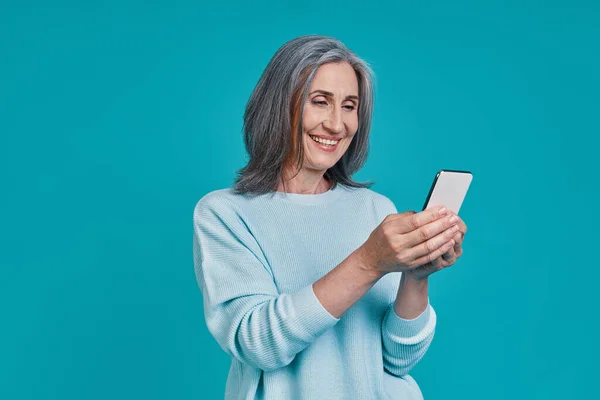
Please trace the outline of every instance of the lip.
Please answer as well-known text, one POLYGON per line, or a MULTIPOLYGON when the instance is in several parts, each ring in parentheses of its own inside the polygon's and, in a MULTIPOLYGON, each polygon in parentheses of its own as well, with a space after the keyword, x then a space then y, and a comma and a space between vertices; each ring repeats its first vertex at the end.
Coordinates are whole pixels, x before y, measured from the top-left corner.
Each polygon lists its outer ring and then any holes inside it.
POLYGON ((309 134, 309 136, 312 136, 317 137, 323 139, 335 141, 338 141, 342 139, 339 137, 332 137, 320 135, 309 134))
MULTIPOLYGON (((333 146, 329 146, 327 147, 315 141, 311 138, 310 137, 310 142, 311 142, 317 147, 321 150, 327 152, 332 152, 336 151, 338 146, 339 146, 339 142, 333 146)), ((322 136, 318 136, 316 137, 322 138, 322 136)), ((338 139, 331 139, 334 140, 340 140, 338 139)), ((313 135, 311 136, 315 136, 317 135, 313 135)))

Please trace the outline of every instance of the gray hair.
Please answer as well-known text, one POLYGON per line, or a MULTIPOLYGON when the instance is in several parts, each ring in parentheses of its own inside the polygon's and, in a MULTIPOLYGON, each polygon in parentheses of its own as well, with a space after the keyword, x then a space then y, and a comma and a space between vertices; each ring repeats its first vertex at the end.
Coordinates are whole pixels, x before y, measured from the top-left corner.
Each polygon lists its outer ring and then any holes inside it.
POLYGON ((356 73, 359 86, 358 129, 346 152, 336 164, 325 172, 325 176, 334 186, 338 183, 352 187, 369 188, 373 182, 359 183, 350 177, 364 165, 369 151, 369 135, 371 124, 373 104, 373 73, 368 64, 358 57, 341 42, 331 37, 319 36, 303 36, 285 43, 274 55, 265 69, 249 99, 244 115, 244 143, 249 156, 248 164, 238 172, 234 187, 235 193, 263 194, 275 191, 279 182, 283 182, 282 173, 288 162, 294 161, 297 167, 301 167, 304 157, 302 138, 302 113, 314 75, 320 66, 327 63, 346 62, 352 66, 356 73), (296 151, 292 153, 294 142, 298 144, 296 151))

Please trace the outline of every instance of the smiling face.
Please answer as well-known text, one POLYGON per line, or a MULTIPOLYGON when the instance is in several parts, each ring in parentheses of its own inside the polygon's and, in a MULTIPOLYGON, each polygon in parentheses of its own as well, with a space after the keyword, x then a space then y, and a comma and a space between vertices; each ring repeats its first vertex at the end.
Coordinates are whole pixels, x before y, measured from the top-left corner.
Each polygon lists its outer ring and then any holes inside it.
POLYGON ((350 64, 344 62, 324 64, 317 69, 310 87, 302 118, 302 137, 304 149, 304 158, 303 169, 307 172, 324 174, 326 170, 334 166, 347 150, 358 128, 358 116, 359 88, 356 73, 350 64))

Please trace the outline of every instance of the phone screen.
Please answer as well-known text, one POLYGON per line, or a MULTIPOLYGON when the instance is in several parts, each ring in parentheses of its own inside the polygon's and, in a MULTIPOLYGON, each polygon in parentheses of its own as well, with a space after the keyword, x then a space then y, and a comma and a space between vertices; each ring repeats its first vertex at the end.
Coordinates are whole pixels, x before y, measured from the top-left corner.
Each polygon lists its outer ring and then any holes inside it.
POLYGON ((473 177, 472 173, 468 171, 446 170, 440 170, 437 174, 433 182, 422 210, 441 205, 457 214, 462 206, 473 177))

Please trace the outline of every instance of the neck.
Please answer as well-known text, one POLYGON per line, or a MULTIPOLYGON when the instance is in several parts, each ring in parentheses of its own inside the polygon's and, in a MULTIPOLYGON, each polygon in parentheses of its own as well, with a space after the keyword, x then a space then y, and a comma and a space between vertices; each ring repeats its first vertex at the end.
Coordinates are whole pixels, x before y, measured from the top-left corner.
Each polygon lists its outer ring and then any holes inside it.
POLYGON ((311 174, 307 171, 301 170, 300 172, 291 178, 285 180, 285 189, 282 182, 279 183, 277 191, 282 192, 302 194, 318 194, 326 192, 331 188, 331 184, 324 176, 324 172, 319 172, 316 174, 311 174))

